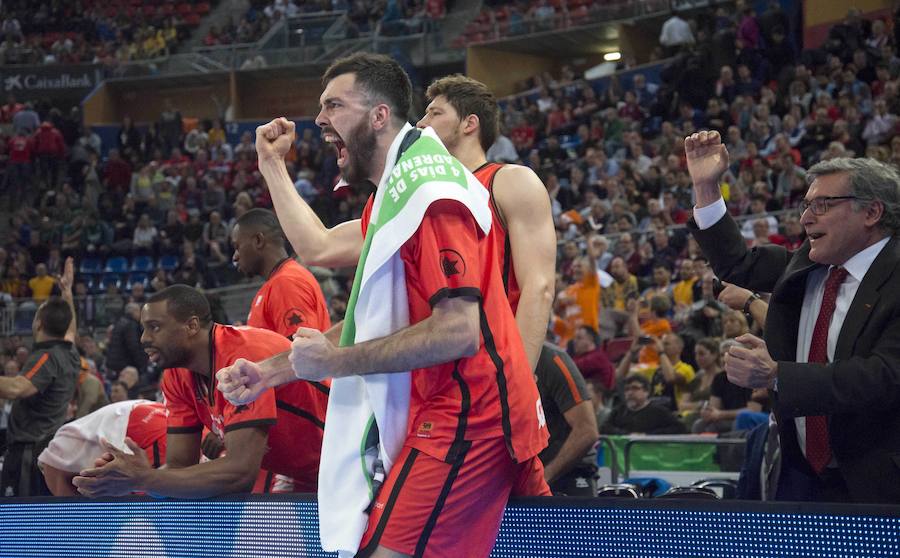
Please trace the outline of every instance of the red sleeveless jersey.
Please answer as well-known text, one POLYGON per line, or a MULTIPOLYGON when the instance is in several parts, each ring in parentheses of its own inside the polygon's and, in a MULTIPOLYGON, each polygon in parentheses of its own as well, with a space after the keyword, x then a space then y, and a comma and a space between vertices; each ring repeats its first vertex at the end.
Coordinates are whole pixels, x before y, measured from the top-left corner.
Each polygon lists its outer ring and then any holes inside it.
POLYGON ((489 237, 491 243, 494 247, 494 253, 496 257, 496 261, 500 264, 504 288, 514 315, 516 314, 521 293, 512 263, 512 259, 510 243, 506 225, 501 218, 495 200, 493 190, 494 175, 505 165, 491 162, 484 164, 473 172, 474 176, 486 187, 490 194, 490 201, 489 205, 492 213, 492 225, 489 237))
MULTIPOLYGON (((538 454, 547 445, 548 433, 539 396, 512 311, 503 293, 499 267, 493 258, 493 243, 480 230, 468 209, 456 201, 442 200, 431 203, 418 230, 401 248, 400 253, 404 266, 409 304, 410 324, 416 324, 430 316, 433 306, 445 298, 457 296, 470 296, 479 300, 482 342, 477 354, 450 362, 412 371, 412 387, 406 444, 440 460, 451 462, 467 441, 503 437, 514 461, 523 462, 538 454)), ((371 217, 374 195, 369 198, 361 219, 363 237, 371 217)))

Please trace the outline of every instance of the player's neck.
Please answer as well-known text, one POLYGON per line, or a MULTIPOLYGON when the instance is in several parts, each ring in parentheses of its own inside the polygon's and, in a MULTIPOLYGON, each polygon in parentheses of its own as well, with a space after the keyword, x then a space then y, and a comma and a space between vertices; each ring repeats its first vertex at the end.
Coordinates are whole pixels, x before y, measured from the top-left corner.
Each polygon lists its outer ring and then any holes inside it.
POLYGON ((271 275, 274 269, 279 266, 282 262, 288 258, 288 254, 283 250, 278 253, 274 253, 266 254, 260 271, 260 275, 267 280, 271 275))
POLYGON ((34 343, 41 343, 53 341, 65 341, 64 337, 57 337, 51 336, 47 334, 42 331, 37 331, 34 336, 34 343))
POLYGON ((196 338, 195 345, 191 353, 191 362, 186 368, 197 374, 206 377, 210 377, 214 374, 212 361, 214 353, 211 345, 215 342, 212 338, 212 331, 213 325, 211 322, 207 329, 197 333, 196 338))
POLYGON ((476 140, 470 143, 462 140, 452 154, 456 158, 470 171, 473 172, 482 166, 487 162, 486 155, 484 151, 476 140))
POLYGON ((372 164, 368 178, 376 188, 379 186, 385 169, 386 158, 395 139, 402 129, 402 127, 398 127, 391 123, 378 134, 376 148, 373 154, 372 164))

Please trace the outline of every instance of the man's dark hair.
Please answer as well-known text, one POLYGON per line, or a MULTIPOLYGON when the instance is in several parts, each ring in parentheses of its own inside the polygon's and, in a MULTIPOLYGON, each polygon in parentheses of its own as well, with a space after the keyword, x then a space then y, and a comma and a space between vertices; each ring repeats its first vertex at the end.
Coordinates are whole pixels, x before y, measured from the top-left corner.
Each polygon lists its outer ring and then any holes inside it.
POLYGON ((121 387, 127 392, 129 391, 129 387, 122 381, 117 380, 112 382, 111 381, 110 388, 117 386, 117 385, 121 387))
POLYGON ((599 334, 594 328, 588 325, 582 325, 578 328, 584 331, 589 335, 593 342, 596 346, 600 346, 601 342, 599 334))
POLYGON ((641 374, 631 374, 625 378, 624 385, 627 385, 633 383, 638 383, 642 386, 645 391, 650 391, 650 381, 646 377, 641 374))
POLYGON ((275 213, 269 210, 261 208, 255 208, 249 210, 236 220, 236 225, 240 225, 240 228, 262 233, 268 240, 277 242, 283 246, 285 242, 285 236, 275 213))
POLYGON ((167 312, 180 322, 186 322, 195 315, 203 326, 207 325, 211 320, 211 311, 207 298, 198 290, 186 285, 176 284, 162 290, 148 298, 147 303, 167 302, 167 312))
POLYGON ((58 338, 64 338, 73 318, 73 315, 69 304, 59 297, 54 296, 49 298, 45 303, 41 305, 37 311, 37 317, 41 323, 42 329, 47 335, 58 338))
POLYGON ((390 107, 392 115, 397 122, 407 122, 411 106, 412 92, 412 87, 408 76, 401 66, 393 59, 384 55, 365 53, 357 53, 347 57, 336 60, 326 70, 322 79, 323 86, 327 85, 330 81, 344 74, 355 74, 355 84, 369 97, 373 104, 384 103, 390 107))
POLYGON ((487 151, 497 138, 499 128, 498 119, 498 108, 496 100, 492 92, 483 83, 460 74, 455 74, 435 80, 427 89, 426 96, 429 102, 440 96, 444 96, 460 117, 464 118, 469 115, 474 115, 478 117, 480 126, 479 131, 479 137, 481 148, 487 151))

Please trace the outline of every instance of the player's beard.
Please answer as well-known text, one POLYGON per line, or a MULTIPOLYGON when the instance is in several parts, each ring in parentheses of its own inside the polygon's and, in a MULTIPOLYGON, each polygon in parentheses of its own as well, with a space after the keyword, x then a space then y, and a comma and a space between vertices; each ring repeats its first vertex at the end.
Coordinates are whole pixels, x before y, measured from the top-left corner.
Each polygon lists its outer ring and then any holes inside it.
POLYGON ((349 136, 345 139, 348 155, 347 167, 343 170, 343 177, 349 184, 355 184, 369 179, 377 146, 377 138, 367 119, 362 119, 358 125, 351 130, 349 136))
POLYGON ((158 347, 160 346, 147 346, 157 351, 158 357, 155 362, 158 369, 174 368, 187 366, 190 361, 190 350, 183 347, 177 346, 158 347))

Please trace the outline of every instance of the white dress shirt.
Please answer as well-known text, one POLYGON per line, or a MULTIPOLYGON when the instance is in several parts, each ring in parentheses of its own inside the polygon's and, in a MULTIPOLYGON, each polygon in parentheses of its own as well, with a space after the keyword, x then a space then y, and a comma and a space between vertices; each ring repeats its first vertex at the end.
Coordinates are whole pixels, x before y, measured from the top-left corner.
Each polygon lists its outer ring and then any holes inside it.
POLYGON ((687 44, 693 44, 695 39, 691 30, 689 23, 677 15, 672 15, 663 25, 659 39, 660 44, 669 47, 687 44))
MULTIPOLYGON (((848 271, 848 276, 839 288, 834 311, 828 330, 827 355, 829 362, 833 362, 836 346, 844 320, 863 279, 876 258, 889 241, 889 236, 850 257, 842 266, 848 271)), ((825 280, 831 267, 822 267, 811 271, 807 277, 799 324, 796 352, 798 363, 807 363, 813 333, 824 294, 825 280)), ((725 201, 720 198, 717 202, 702 208, 694 208, 695 221, 701 230, 708 229, 726 214, 725 201)), ((805 417, 795 417, 799 445, 805 456, 805 417)))

